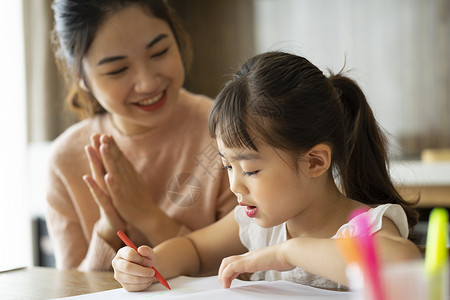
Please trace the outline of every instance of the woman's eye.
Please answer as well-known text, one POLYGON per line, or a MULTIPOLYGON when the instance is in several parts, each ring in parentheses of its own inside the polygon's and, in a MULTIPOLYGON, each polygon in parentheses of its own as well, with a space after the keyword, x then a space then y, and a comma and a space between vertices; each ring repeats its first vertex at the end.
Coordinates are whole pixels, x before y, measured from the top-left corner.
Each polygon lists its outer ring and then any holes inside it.
POLYGON ((113 71, 106 73, 106 75, 115 75, 119 74, 123 72, 127 69, 127 67, 123 67, 123 68, 113 71))
POLYGON ((153 55, 150 57, 155 58, 161 56, 168 52, 169 48, 168 48, 164 49, 164 50, 153 55))
POLYGON ((253 171, 249 172, 244 171, 242 172, 244 176, 252 176, 256 175, 259 171, 258 169, 257 171, 253 171))

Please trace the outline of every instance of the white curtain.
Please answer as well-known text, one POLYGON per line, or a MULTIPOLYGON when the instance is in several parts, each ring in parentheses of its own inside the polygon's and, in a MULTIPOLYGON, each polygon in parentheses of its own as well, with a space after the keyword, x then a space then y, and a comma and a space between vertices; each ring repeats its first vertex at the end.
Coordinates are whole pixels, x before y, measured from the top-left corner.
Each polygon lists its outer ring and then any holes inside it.
POLYGON ((450 147, 450 63, 450 1, 445 0, 300 0, 254 0, 255 14, 256 47, 259 52, 270 50, 283 50, 292 51, 304 56, 324 70, 329 67, 336 72, 341 69, 345 60, 350 76, 357 80, 365 92, 379 122, 391 134, 392 154, 396 157, 417 157, 423 148, 450 147))
POLYGON ((66 93, 65 86, 62 78, 57 69, 50 42, 50 35, 53 25, 53 13, 51 9, 52 0, 23 0, 24 31, 25 35, 26 78, 27 86, 28 128, 28 141, 35 142, 51 141, 56 137, 66 128, 75 121, 75 117, 71 112, 67 111, 64 101, 66 93))
POLYGON ((32 257, 31 252, 29 210, 29 203, 26 197, 26 134, 26 108, 24 51, 21 1, 5 1, 1 0, 2 8, 0 12, 0 31, 3 41, 3 45, 0 49, 0 57, 2 57, 2 70, 0 74, 0 89, 2 97, 2 115, 0 119, 0 134, 2 142, 0 153, 0 227, 2 231, 2 236, 0 240, 0 271, 30 265, 32 257))

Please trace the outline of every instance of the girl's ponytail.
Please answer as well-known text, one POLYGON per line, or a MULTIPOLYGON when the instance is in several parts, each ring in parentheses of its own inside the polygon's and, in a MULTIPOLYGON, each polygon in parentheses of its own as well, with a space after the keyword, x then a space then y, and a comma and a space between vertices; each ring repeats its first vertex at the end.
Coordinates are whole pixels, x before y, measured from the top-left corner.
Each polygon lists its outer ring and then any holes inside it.
POLYGON ((331 75, 329 79, 337 91, 342 104, 345 120, 345 128, 347 137, 346 152, 347 152, 346 159, 338 166, 341 171, 342 188, 347 196, 370 205, 389 203, 393 203, 400 204, 406 212, 410 229, 416 224, 418 219, 418 214, 413 207, 418 201, 412 203, 404 200, 398 192, 391 181, 388 169, 387 150, 387 142, 385 137, 373 114, 364 94, 356 83, 352 80, 340 74, 335 75, 331 75))
MULTIPOLYGON (((340 179, 342 191, 348 197, 372 206, 388 203, 400 204, 406 212, 410 229, 416 224, 418 215, 414 208, 414 203, 406 202, 395 188, 389 176, 387 162, 386 139, 376 121, 364 94, 355 82, 340 74, 327 77, 315 66, 303 57, 283 52, 267 52, 251 58, 224 88, 214 102, 210 117, 210 133, 213 138, 219 131, 222 139, 227 147, 245 147, 258 150, 250 137, 254 135, 273 147, 291 153, 295 162, 317 144, 325 143, 332 147, 332 158, 331 173, 340 179)), ((293 169, 298 170, 296 164, 293 169)))

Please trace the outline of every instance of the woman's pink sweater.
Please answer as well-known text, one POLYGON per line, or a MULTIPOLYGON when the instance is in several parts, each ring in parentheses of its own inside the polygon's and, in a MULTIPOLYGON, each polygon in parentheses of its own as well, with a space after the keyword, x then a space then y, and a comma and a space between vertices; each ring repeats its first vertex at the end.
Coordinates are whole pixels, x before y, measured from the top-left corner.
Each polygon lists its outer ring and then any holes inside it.
MULTIPOLYGON (((169 122, 148 133, 131 136, 122 135, 114 126, 108 113, 81 121, 68 129, 53 142, 49 168, 49 185, 47 191, 47 225, 54 246, 57 268, 77 268, 81 270, 112 270, 111 263, 116 251, 96 233, 96 224, 99 219, 99 209, 88 188, 81 177, 90 173, 88 162, 83 146, 88 145, 90 136, 95 133, 104 133, 112 135, 119 147, 148 185, 150 193, 148 198, 141 201, 153 201, 169 216, 183 225, 179 235, 201 228, 216 221, 235 207, 237 201, 229 189, 227 173, 223 172, 217 150, 216 142, 209 137, 208 128, 208 115, 212 103, 211 99, 181 90, 176 112, 169 122)), ((127 228, 130 237, 137 245, 150 244, 136 228, 127 228)))

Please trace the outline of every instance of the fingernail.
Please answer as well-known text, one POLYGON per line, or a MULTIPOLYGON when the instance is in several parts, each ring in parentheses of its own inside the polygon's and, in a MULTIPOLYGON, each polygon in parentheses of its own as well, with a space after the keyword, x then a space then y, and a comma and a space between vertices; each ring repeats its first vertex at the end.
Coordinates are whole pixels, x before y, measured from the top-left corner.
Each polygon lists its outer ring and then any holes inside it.
POLYGON ((112 177, 110 173, 106 173, 104 176, 104 180, 108 183, 111 183, 112 177))
POLYGON ((100 151, 105 154, 108 154, 109 153, 109 149, 108 144, 102 144, 100 147, 100 151))

